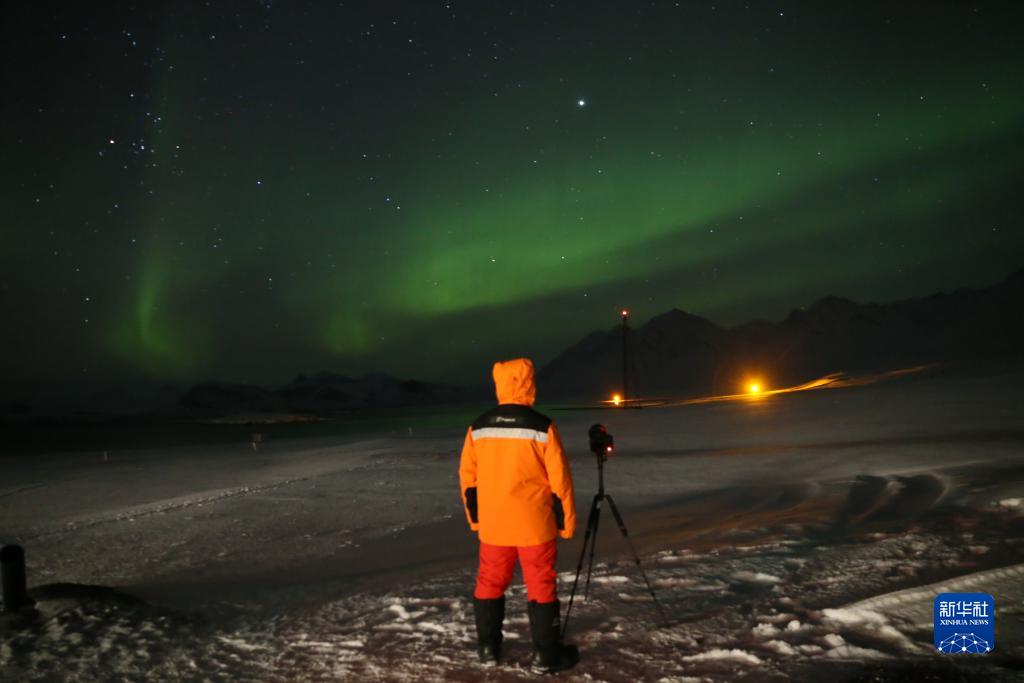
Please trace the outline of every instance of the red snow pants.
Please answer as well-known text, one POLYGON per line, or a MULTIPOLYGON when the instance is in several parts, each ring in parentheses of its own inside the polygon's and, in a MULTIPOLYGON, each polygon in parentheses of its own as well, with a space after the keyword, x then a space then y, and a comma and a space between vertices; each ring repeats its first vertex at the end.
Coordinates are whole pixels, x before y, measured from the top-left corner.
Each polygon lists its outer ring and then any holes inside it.
POLYGON ((556 575, 555 565, 557 553, 556 539, 546 543, 530 546, 498 546, 480 542, 479 565, 474 597, 478 599, 494 599, 502 597, 512 579, 515 563, 518 556, 527 590, 528 600, 543 603, 550 603, 556 600, 556 575))

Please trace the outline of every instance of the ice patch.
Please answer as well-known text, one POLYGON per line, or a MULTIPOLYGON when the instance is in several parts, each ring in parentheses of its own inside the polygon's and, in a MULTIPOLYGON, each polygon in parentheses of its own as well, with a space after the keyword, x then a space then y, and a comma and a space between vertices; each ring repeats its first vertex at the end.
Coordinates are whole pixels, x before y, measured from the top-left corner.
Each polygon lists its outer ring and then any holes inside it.
POLYGON ((776 640, 764 642, 762 646, 782 656, 796 656, 798 653, 790 644, 784 641, 776 640))
POLYGON ((884 616, 876 612, 862 608, 850 607, 845 608, 825 609, 821 612, 826 619, 846 626, 877 625, 885 624, 887 621, 884 616))
POLYGON ((405 609, 405 607, 399 604, 392 604, 387 607, 388 610, 396 615, 398 619, 404 621, 410 619, 411 617, 410 613, 405 609))
POLYGON ((610 576, 598 576, 591 579, 593 583, 606 584, 620 584, 629 583, 630 579, 628 577, 617 575, 610 576))
POLYGON ((46 631, 47 636, 55 640, 59 640, 64 634, 64 625, 56 621, 52 621, 47 624, 46 631))
POLYGON ((717 648, 709 651, 689 656, 682 657, 682 661, 697 661, 724 660, 756 666, 763 663, 761 659, 754 655, 743 650, 735 649, 726 650, 717 648))
POLYGON ((649 594, 640 594, 618 593, 617 596, 621 601, 634 603, 639 602, 651 602, 651 598, 649 594))
POLYGON ((830 650, 825 654, 826 657, 836 659, 850 659, 855 660, 878 659, 889 659, 890 656, 879 651, 846 644, 830 650))
POLYGON ((239 638, 232 638, 225 636, 218 636, 218 640, 237 649, 243 650, 249 652, 257 651, 266 649, 266 646, 253 644, 239 638))
POLYGON ((710 592, 723 590, 727 588, 726 584, 717 582, 713 583, 690 586, 690 590, 697 592, 710 592))
POLYGON ((341 647, 354 648, 361 648, 365 645, 364 641, 360 640, 344 640, 339 642, 338 640, 337 645, 341 647))
POLYGON ((733 574, 731 578, 744 582, 765 585, 771 585, 779 583, 784 580, 780 577, 760 572, 740 571, 733 574))
POLYGON ((845 640, 839 635, 834 633, 830 633, 823 636, 822 641, 830 648, 835 648, 843 646, 845 644, 845 640))
POLYGON ((656 562, 667 564, 676 563, 691 562, 700 557, 702 557, 686 549, 682 549, 678 551, 662 551, 656 554, 656 562))
POLYGON ((409 632, 415 631, 415 626, 407 623, 387 623, 374 626, 375 630, 384 631, 409 632))

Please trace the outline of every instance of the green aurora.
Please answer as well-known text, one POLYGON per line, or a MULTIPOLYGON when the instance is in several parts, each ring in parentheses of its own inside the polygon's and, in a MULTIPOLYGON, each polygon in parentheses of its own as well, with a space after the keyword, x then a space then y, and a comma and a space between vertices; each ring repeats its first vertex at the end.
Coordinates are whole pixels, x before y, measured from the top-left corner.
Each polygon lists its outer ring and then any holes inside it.
MULTIPOLYGON (((889 30, 908 39, 861 46, 856 32, 800 42, 801 27, 780 21, 774 33, 761 33, 774 13, 734 22, 721 42, 708 15, 616 33, 625 4, 556 41, 542 39, 558 22, 526 17, 491 47, 482 37, 379 35, 376 49, 337 15, 293 16, 282 6, 261 11, 304 39, 284 42, 279 34, 242 37, 226 17, 197 9, 162 16, 133 36, 144 55, 103 84, 98 102, 79 92, 62 109, 81 125, 59 129, 48 159, 29 158, 31 136, 50 130, 41 123, 20 139, 20 168, 5 167, 5 203, 15 208, 4 221, 4 293, 27 337, 11 354, 39 354, 36 362, 12 364, 12 373, 78 374, 190 380, 213 377, 268 382, 323 368, 354 374, 375 370, 427 379, 480 380, 492 359, 528 353, 541 363, 590 330, 610 327, 624 305, 639 323, 674 306, 725 324, 779 316, 826 293, 882 301, 995 281, 1023 263, 1016 179, 1024 116, 1019 74, 1024 61, 995 12, 951 50, 930 42, 944 25, 917 30, 905 17, 889 30), (327 26, 352 33, 335 45, 327 26), (532 50, 529 29, 540 26, 539 49, 532 50)), ((77 65, 58 53, 51 78, 58 90, 80 76, 125 63, 120 54, 77 65)), ((483 13, 464 22, 499 26, 500 19, 483 13)), ((421 26, 443 20, 421 7, 421 26)), ((30 115, 5 103, 4 116, 30 115)))

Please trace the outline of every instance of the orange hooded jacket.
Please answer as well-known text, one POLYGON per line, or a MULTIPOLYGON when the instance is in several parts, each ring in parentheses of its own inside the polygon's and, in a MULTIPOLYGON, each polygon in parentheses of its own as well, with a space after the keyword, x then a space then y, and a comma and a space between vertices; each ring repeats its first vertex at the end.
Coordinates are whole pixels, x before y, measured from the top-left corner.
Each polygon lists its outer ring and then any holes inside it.
POLYGON ((531 360, 523 358, 495 363, 493 373, 499 405, 479 417, 468 430, 463 447, 459 473, 463 500, 471 530, 477 530, 482 543, 504 546, 529 546, 545 543, 559 536, 570 539, 576 527, 576 514, 571 474, 557 430, 553 422, 531 408, 535 399, 534 371, 531 360))

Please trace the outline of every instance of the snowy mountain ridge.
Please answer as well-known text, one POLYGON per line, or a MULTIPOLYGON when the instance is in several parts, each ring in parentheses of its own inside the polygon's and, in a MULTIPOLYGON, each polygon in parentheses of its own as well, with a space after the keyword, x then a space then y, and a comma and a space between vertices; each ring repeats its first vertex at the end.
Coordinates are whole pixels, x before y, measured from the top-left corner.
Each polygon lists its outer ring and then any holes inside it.
MULTIPOLYGON (((806 308, 794 309, 782 322, 774 323, 759 320, 726 329, 704 318, 676 309, 654 317, 629 333, 628 381, 633 395, 733 393, 747 378, 756 377, 773 386, 793 384, 830 373, 886 370, 926 363, 1019 355, 1024 339, 1024 268, 999 283, 985 289, 966 289, 889 303, 859 303, 836 296, 825 297, 806 308)), ((622 327, 618 326, 606 331, 591 333, 556 357, 539 372, 546 396, 601 399, 622 388, 622 327)))

